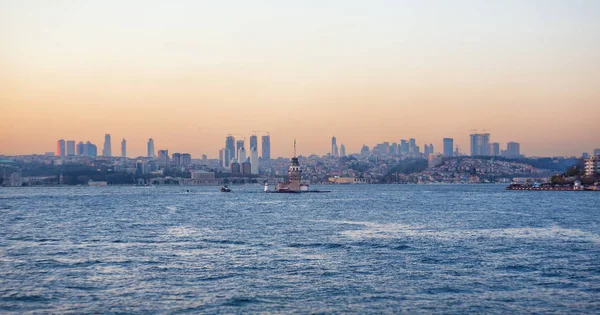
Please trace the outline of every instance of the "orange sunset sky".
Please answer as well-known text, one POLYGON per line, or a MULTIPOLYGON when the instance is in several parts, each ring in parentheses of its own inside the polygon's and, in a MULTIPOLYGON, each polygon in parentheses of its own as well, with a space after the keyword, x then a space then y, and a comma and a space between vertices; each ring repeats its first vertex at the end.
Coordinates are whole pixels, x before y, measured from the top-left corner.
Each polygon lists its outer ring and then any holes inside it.
POLYGON ((492 142, 520 142, 522 154, 537 156, 578 155, 600 147, 600 1, 206 1, 0 1, 0 155, 54 152, 57 139, 94 142, 101 148, 105 132, 112 135, 113 153, 119 152, 120 139, 127 138, 129 156, 146 155, 146 141, 152 136, 158 149, 217 157, 228 133, 250 135, 253 130, 270 131, 273 156, 291 156, 294 136, 298 140, 298 154, 329 153, 332 134, 345 145, 348 153, 358 152, 361 146, 416 137, 418 144, 432 143, 441 152, 443 137, 453 137, 463 153, 469 153, 469 129, 489 130, 492 142))

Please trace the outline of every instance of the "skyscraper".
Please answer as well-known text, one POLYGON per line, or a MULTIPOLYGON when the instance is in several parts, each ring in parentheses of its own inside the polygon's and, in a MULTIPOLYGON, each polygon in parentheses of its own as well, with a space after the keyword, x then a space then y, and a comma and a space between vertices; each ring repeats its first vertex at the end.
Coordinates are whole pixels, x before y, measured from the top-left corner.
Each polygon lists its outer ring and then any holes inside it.
POLYGON ((337 157, 339 156, 338 152, 337 141, 335 136, 333 136, 331 140, 331 154, 333 157, 337 157))
POLYGON ((75 141, 73 140, 68 140, 66 143, 66 152, 67 156, 74 156, 75 154, 75 141))
POLYGON ((230 135, 226 137, 226 142, 224 156, 224 165, 225 167, 229 167, 232 159, 234 159, 236 155, 235 142, 235 138, 230 135))
POLYGON ((103 150, 102 155, 105 157, 110 157, 112 156, 111 147, 111 138, 110 134, 105 134, 105 138, 103 150))
POLYGON ((240 164, 244 162, 244 161, 240 159, 239 154, 241 148, 245 148, 245 141, 243 140, 237 140, 236 143, 236 154, 235 156, 238 161, 240 164))
POLYGON ((85 145, 81 140, 77 145, 76 150, 76 154, 79 156, 83 156, 85 151, 85 145))
POLYGON ((257 175, 259 172, 259 163, 258 150, 256 147, 252 147, 250 150, 251 173, 252 174, 257 175))
POLYGON ((159 150, 158 153, 158 157, 159 165, 164 167, 168 165, 169 163, 169 155, 168 150, 159 150))
POLYGON ((489 145, 490 146, 489 153, 492 156, 499 156, 500 154, 500 146, 498 142, 494 142, 489 145))
POLYGON ((242 142, 242 145, 238 150, 237 158, 240 163, 242 163, 246 162, 246 151, 242 142))
POLYGON ((266 136, 262 136, 262 158, 268 160, 272 159, 271 158, 270 136, 271 135, 264 135, 266 136))
POLYGON ((596 149, 594 151, 594 156, 599 156, 600 154, 600 148, 596 149))
POLYGON ((226 167, 225 164, 225 157, 224 152, 225 154, 225 149, 223 148, 219 150, 219 165, 222 167, 226 167))
POLYGON ((249 149, 256 148, 258 151, 258 143, 257 136, 253 134, 254 135, 251 135, 249 142, 249 149))
POLYGON ((191 154, 187 153, 182 153, 181 156, 180 164, 185 167, 189 167, 191 165, 191 161, 192 159, 191 154))
POLYGON ((368 157, 370 155, 370 151, 368 146, 364 145, 363 145, 361 149, 360 156, 363 157, 368 157))
POLYGON ((490 133, 485 133, 479 134, 475 133, 470 135, 471 140, 470 142, 471 152, 471 156, 490 156, 490 147, 489 143, 490 139, 490 133))
POLYGON ((507 144, 507 148, 506 155, 509 157, 519 157, 520 155, 520 144, 516 142, 508 142, 507 144))
POLYGON ((84 147, 84 155, 90 157, 96 157, 97 155, 97 146, 93 144, 89 141, 87 141, 84 147))
POLYGON ((443 155, 447 157, 449 157, 453 156, 453 148, 454 146, 453 142, 453 138, 444 138, 443 141, 443 155))
POLYGON ((126 150, 126 140, 124 139, 122 139, 121 146, 121 156, 122 158, 126 158, 127 155, 126 150))
POLYGON ((56 156, 65 157, 66 153, 66 149, 65 140, 61 139, 57 141, 56 156))
POLYGON ((150 138, 147 144, 147 156, 151 158, 155 157, 155 153, 154 140, 151 138, 150 138))
POLYGON ((340 149, 340 157, 344 157, 346 156, 346 152, 344 144, 341 144, 340 149))
POLYGON ((410 150, 410 146, 408 141, 403 139, 400 142, 400 154, 406 155, 409 154, 410 150))

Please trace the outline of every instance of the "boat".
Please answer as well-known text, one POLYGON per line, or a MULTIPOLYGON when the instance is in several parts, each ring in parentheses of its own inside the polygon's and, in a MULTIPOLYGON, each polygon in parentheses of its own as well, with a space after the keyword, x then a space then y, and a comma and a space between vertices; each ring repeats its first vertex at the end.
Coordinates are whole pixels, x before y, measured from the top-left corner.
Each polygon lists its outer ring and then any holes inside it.
POLYGON ((220 189, 221 192, 231 192, 231 189, 226 186, 222 186, 220 189))
POLYGON ((157 187, 151 184, 137 184, 132 187, 134 188, 154 188, 157 187))

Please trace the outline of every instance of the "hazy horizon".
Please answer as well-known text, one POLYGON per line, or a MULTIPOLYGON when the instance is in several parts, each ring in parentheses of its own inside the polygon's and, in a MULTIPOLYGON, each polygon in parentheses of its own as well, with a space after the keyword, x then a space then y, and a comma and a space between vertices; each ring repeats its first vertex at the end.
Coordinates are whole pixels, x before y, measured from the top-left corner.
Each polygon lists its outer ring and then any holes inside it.
POLYGON ((15 155, 55 151, 57 139, 94 142, 101 151, 105 133, 111 133, 113 155, 119 155, 121 138, 127 139, 128 156, 145 156, 148 137, 155 139, 155 149, 217 157, 228 133, 245 135, 247 142, 252 130, 270 131, 272 156, 292 156, 294 137, 298 142, 298 155, 328 153, 333 134, 349 153, 359 152, 361 146, 416 137, 419 147, 432 142, 440 153, 444 136, 453 138, 468 155, 470 129, 486 129, 504 150, 508 141, 521 142, 521 152, 529 156, 573 156, 600 148, 600 61, 600 1, 312 1, 214 2, 180 1, 175 4, 164 1, 0 1, 0 107, 3 120, 0 129, 0 154, 15 155))

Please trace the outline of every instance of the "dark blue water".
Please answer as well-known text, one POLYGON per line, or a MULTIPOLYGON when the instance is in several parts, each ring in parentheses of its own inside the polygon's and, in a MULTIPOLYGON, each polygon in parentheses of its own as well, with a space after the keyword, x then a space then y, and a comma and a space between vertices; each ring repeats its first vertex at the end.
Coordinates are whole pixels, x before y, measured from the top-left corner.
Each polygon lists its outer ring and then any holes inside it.
POLYGON ((582 192, 510 192, 497 185, 456 186, 398 185, 332 186, 330 194, 263 194, 261 185, 237 187, 229 194, 217 192, 217 187, 194 187, 189 195, 180 187, 137 189, 126 187, 88 188, 0 188, 0 312, 149 313, 247 313, 251 312, 338 313, 422 312, 433 313, 600 313, 600 193, 582 192))

